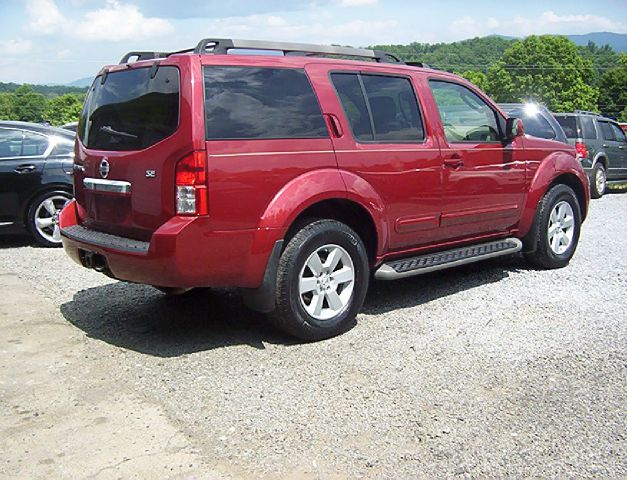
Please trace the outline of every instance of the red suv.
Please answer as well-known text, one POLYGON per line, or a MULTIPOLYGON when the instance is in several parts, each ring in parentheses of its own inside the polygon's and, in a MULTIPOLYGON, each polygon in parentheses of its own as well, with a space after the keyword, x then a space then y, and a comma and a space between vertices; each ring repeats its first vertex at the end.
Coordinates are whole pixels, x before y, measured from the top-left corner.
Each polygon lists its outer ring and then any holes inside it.
POLYGON ((362 305, 372 272, 377 279, 392 280, 520 251, 537 267, 554 268, 566 266, 574 253, 589 203, 589 185, 572 146, 524 135, 520 119, 507 118, 487 96, 457 75, 403 63, 385 52, 340 47, 205 38, 195 49, 179 52, 131 52, 117 65, 103 68, 90 88, 78 127, 74 167, 75 199, 62 212, 60 222, 64 248, 76 262, 120 280, 153 285, 169 294, 195 287, 241 287, 246 304, 267 314, 282 329, 306 341, 331 337, 349 328, 362 305))

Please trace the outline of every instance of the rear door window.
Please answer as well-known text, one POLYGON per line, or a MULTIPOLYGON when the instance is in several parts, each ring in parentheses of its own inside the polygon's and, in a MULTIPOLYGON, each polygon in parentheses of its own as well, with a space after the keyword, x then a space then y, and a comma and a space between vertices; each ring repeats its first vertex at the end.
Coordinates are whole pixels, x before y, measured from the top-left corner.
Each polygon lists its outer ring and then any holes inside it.
POLYGON ((22 155, 22 150, 23 132, 19 130, 7 129, 0 129, 0 159, 3 158, 17 157, 22 155))
POLYGON ((623 143, 625 142, 625 135, 621 128, 617 125, 612 123, 610 125, 614 133, 614 138, 615 136, 616 141, 623 143))
POLYGON ((372 141, 384 143, 422 142, 425 138, 424 126, 417 100, 409 79, 404 77, 350 73, 332 73, 331 78, 354 136, 358 141, 372 141))
POLYGON ((556 119, 564 131, 567 138, 571 139, 575 139, 579 137, 577 129, 577 124, 575 116, 555 116, 556 119))
POLYGON ((179 100, 180 84, 178 68, 171 66, 161 66, 155 72, 150 68, 141 68, 109 73, 102 83, 102 76, 97 77, 88 94, 78 126, 78 137, 87 148, 105 150, 138 150, 146 148, 166 138, 175 132, 178 127, 179 117, 179 100))
POLYGON ((24 132, 24 136, 22 148, 22 156, 39 156, 43 155, 46 151, 49 145, 49 139, 45 136, 29 132, 24 132))
POLYGON ((615 136, 610 123, 604 121, 600 121, 599 124, 602 135, 605 140, 615 140, 615 136))
POLYGON ((306 74, 302 69, 290 69, 223 66, 206 66, 204 70, 205 104, 205 127, 207 140, 228 139, 273 139, 318 138, 328 137, 329 133, 316 97, 306 74))
POLYGON ((584 116, 583 115, 580 119, 581 130, 583 138, 592 140, 597 139, 597 135, 596 130, 594 126, 594 122, 592 118, 584 116))
POLYGON ((534 110, 527 108, 514 107, 514 108, 505 109, 509 115, 523 120, 524 130, 525 134, 546 139, 555 139, 556 133, 551 124, 547 121, 539 110, 534 110))

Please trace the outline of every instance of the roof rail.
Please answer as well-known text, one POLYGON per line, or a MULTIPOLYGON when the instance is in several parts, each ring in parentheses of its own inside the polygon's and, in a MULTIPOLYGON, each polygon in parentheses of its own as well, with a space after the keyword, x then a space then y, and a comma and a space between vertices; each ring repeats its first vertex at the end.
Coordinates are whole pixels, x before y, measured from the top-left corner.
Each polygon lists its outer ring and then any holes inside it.
POLYGON ((138 57, 135 61, 149 60, 159 58, 163 58, 167 57, 170 53, 166 52, 160 52, 138 51, 132 51, 125 54, 122 58, 119 63, 121 64, 128 63, 129 60, 134 57, 138 57))
POLYGON ((266 41, 248 40, 207 38, 201 40, 194 49, 194 53, 199 54, 211 53, 216 54, 227 54, 229 50, 239 49, 280 51, 285 55, 325 55, 367 58, 383 63, 403 63, 399 58, 392 54, 378 50, 338 46, 266 41))
POLYGON ((433 67, 423 62, 411 61, 409 62, 405 62, 406 65, 411 66, 422 68, 426 68, 430 69, 433 67))
POLYGON ((595 112, 583 110, 575 110, 574 113, 579 114, 584 114, 596 116, 603 116, 600 114, 595 112))
POLYGON ((120 64, 128 63, 130 59, 137 57, 135 61, 139 61, 165 58, 171 55, 180 53, 211 54, 226 54, 231 50, 243 49, 248 50, 263 50, 283 52, 284 55, 324 55, 366 58, 383 63, 403 63, 398 57, 390 53, 379 50, 337 46, 266 41, 227 39, 217 39, 207 38, 202 40, 193 48, 170 52, 131 51, 122 57, 120 64))

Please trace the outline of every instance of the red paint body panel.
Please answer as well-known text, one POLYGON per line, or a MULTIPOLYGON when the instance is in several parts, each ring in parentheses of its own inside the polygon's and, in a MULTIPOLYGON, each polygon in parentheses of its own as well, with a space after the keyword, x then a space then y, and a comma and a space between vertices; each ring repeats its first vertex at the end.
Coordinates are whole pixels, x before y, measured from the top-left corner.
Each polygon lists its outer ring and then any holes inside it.
MULTIPOLYGON (((77 140, 75 162, 86 169, 75 176, 76 199, 61 212, 61 229, 78 224, 92 230, 149 242, 147 254, 130 253, 83 243, 63 237, 64 248, 73 259, 80 263, 79 249, 104 255, 114 277, 124 280, 170 287, 216 286, 257 287, 261 283, 272 248, 302 211, 318 202, 331 199, 350 200, 368 212, 376 228, 377 241, 374 267, 385 260, 509 235, 524 236, 529 229, 539 200, 556 177, 566 172, 579 180, 588 196, 588 183, 571 146, 522 136, 509 143, 448 144, 427 79, 439 77, 464 84, 493 105, 481 92, 464 80, 450 74, 407 66, 297 57, 180 54, 159 60, 161 65, 175 65, 180 71, 180 116, 178 129, 169 137, 142 151, 108 152, 87 149, 77 140), (329 137, 317 139, 205 141, 202 65, 262 66, 305 69, 329 126, 329 137), (359 143, 352 137, 351 130, 328 74, 333 71, 351 71, 405 76, 411 81, 422 112, 426 134, 424 143, 359 143), (175 210, 174 170, 177 161, 195 150, 206 150, 208 216, 176 216, 175 210), (98 177, 98 164, 104 156, 110 161, 110 179, 131 182, 130 196, 85 191, 81 183, 85 177, 98 177), (461 168, 451 168, 444 163, 455 154, 465 162, 461 168), (147 178, 145 170, 156 169, 156 178, 147 178)), ((109 67, 109 71, 151 66, 153 61, 109 67)))

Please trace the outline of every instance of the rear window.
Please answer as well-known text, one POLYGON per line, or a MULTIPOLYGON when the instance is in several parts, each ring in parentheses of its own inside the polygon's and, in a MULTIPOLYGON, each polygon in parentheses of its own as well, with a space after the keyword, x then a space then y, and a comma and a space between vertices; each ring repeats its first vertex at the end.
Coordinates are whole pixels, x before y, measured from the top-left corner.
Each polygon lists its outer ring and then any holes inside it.
POLYGON ((178 68, 171 66, 162 66, 157 69, 151 79, 151 68, 138 68, 130 70, 109 73, 103 85, 101 76, 97 77, 88 94, 78 126, 78 137, 87 148, 103 150, 138 150, 146 148, 168 137, 177 130, 179 119, 179 99, 180 85, 178 68))
POLYGON ((564 131, 567 138, 571 139, 575 139, 579 137, 577 130, 576 117, 574 116, 555 116, 556 119, 564 131))
POLYGON ((228 139, 264 139, 317 138, 328 137, 328 130, 319 105, 310 83, 304 71, 299 69, 292 69, 220 66, 204 67, 205 105, 205 124, 207 140, 228 139))

